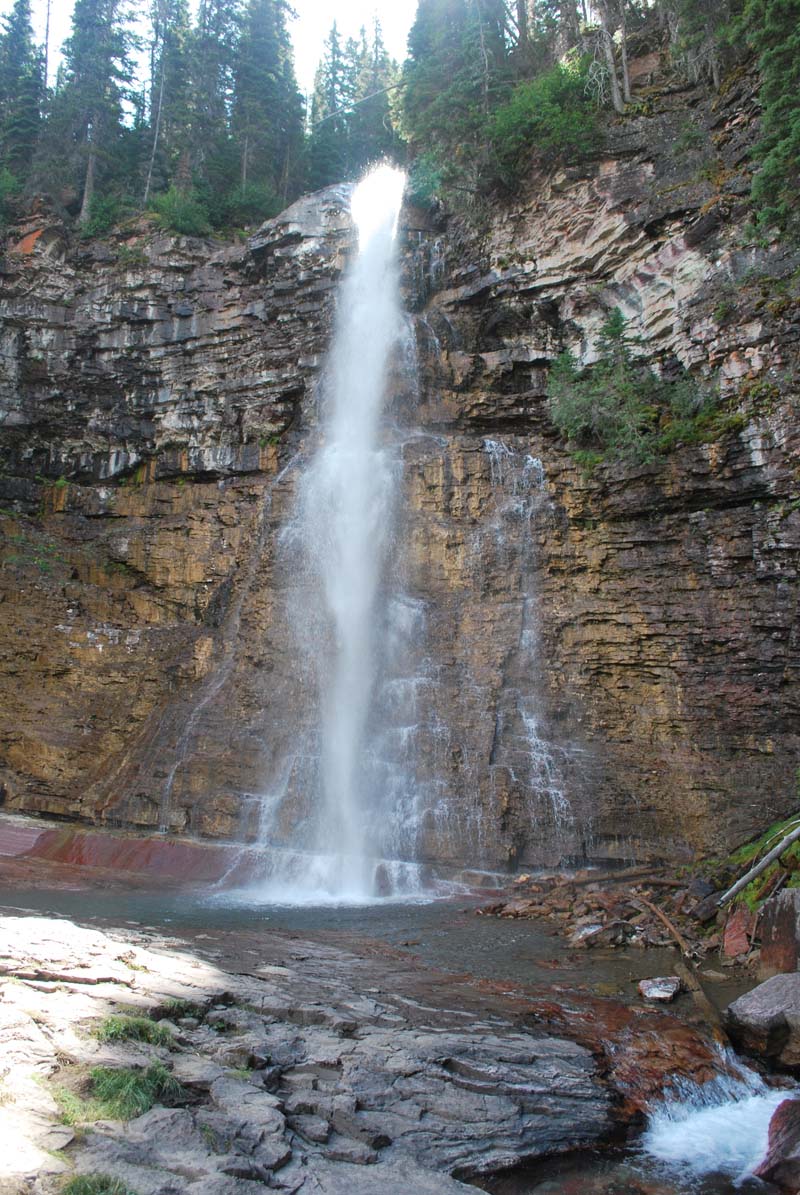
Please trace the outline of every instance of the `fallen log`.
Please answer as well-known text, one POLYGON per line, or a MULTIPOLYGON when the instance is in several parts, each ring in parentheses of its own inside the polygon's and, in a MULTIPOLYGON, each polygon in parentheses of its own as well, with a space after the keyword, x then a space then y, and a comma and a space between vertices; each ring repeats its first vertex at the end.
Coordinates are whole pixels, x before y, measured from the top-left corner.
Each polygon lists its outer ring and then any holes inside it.
POLYGON ((792 831, 787 835, 766 855, 731 887, 718 898, 717 905, 721 907, 732 899, 754 879, 758 877, 772 862, 776 860, 796 841, 800 838, 800 823, 798 823, 792 831))

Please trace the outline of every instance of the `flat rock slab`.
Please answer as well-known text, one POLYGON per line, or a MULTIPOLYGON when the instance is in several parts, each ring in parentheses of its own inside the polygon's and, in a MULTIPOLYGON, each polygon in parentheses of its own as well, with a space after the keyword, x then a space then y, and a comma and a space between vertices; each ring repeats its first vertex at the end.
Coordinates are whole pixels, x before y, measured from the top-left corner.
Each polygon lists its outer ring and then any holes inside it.
POLYGON ((471 1011, 394 997, 381 988, 379 1001, 359 994, 358 960, 314 945, 266 974, 223 969, 192 953, 185 943, 147 932, 106 932, 39 917, 0 918, 0 958, 8 979, 0 978, 0 1038, 4 1086, 12 1092, 21 1150, 6 1162, 6 1178, 39 1195, 56 1195, 60 1171, 99 1172, 116 1176, 138 1195, 248 1195, 265 1190, 375 1195, 401 1191, 437 1195, 464 1190, 461 1180, 491 1174, 531 1159, 600 1143, 614 1127, 613 1099, 589 1048, 545 1028, 523 1029, 476 1002, 471 1011), (98 1064, 142 1070, 158 1057, 184 1088, 172 1097, 176 1107, 157 1106, 130 1122, 89 1120, 76 1135, 58 1124, 58 1109, 47 1087, 35 1080, 50 1077, 85 1096, 89 1069, 98 1064), (191 1001, 194 1013, 168 1050, 133 1041, 99 1044, 93 1031, 102 1016, 121 1011, 157 1012, 172 995, 191 1001), (66 977, 55 983, 8 978, 45 972, 66 977), (104 980, 86 983, 87 973, 104 980))
POLYGON ((775 975, 733 1002, 726 1011, 726 1026, 733 1042, 744 1051, 788 1067, 800 1067, 800 973, 775 975))

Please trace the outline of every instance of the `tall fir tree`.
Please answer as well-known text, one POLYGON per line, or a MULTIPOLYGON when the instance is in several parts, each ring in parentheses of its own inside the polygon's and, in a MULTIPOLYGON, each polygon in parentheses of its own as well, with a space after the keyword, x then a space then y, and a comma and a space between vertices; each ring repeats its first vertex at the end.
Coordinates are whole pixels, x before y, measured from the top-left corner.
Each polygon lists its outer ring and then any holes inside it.
POLYGON ((129 95, 131 78, 130 53, 134 40, 130 23, 131 12, 122 0, 77 0, 73 11, 71 36, 64 46, 64 59, 38 164, 38 175, 52 185, 54 178, 63 185, 75 187, 80 197, 79 223, 88 225, 97 188, 106 184, 119 190, 124 181, 125 169, 120 153, 125 134, 123 127, 123 101, 129 95))
POLYGON ((227 193, 238 166, 236 150, 230 135, 230 119, 233 102, 236 52, 242 17, 241 0, 200 0, 192 42, 189 126, 185 159, 182 174, 197 182, 211 208, 221 210, 227 193))
POLYGON ((3 20, 3 28, 0 34, 0 161, 20 183, 27 179, 39 136, 41 112, 44 96, 43 63, 34 43, 30 0, 15 0, 12 10, 3 20))
POLYGON ((762 106, 762 136, 756 152, 761 164, 753 183, 753 197, 759 209, 761 223, 789 226, 796 232, 800 226, 796 199, 800 190, 800 0, 746 0, 742 24, 749 42, 758 55, 761 80, 760 98, 762 106))
POLYGON ((462 174, 468 183, 476 186, 483 165, 486 130, 492 109, 505 98, 510 80, 509 41, 507 37, 507 11, 503 0, 419 0, 416 18, 409 34, 409 55, 403 70, 403 124, 413 148, 433 154, 442 162, 445 172, 462 174))
POLYGON ((187 134, 190 118, 190 77, 191 25, 188 0, 152 0, 150 11, 151 34, 150 54, 149 147, 147 170, 144 188, 144 201, 146 205, 153 190, 163 190, 172 180, 182 153, 187 150, 187 134))
POLYGON ((391 97, 399 82, 399 68, 386 51, 379 19, 375 16, 370 38, 362 28, 357 58, 354 102, 349 121, 349 167, 352 175, 359 175, 369 163, 398 153, 401 149, 401 141, 392 116, 391 97))
POLYGON ((346 178, 348 170, 348 129, 346 111, 353 98, 354 81, 351 61, 349 63, 339 35, 338 24, 334 22, 326 40, 324 54, 316 73, 311 109, 311 125, 309 155, 309 182, 312 191, 346 178))
POLYGON ((244 216, 251 207, 253 217, 269 214, 277 201, 285 201, 295 192, 301 166, 303 145, 303 103, 297 85, 287 24, 288 9, 283 0, 249 0, 236 57, 231 127, 239 160, 238 191, 244 216))

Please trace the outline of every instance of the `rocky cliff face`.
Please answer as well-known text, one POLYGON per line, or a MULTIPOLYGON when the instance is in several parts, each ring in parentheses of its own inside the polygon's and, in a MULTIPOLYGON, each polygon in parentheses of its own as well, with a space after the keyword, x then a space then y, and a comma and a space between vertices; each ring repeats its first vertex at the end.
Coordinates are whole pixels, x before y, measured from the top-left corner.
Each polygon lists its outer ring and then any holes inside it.
MULTIPOLYGON (((405 282, 419 372, 398 354, 391 416, 402 444, 405 503, 396 541, 408 646, 382 699, 395 721, 385 746, 390 775, 406 777, 398 802, 413 812, 417 854, 444 863, 500 866, 579 855, 677 854, 729 844, 793 805, 798 732, 798 471, 796 263, 774 246, 745 245, 740 222, 750 115, 746 79, 714 104, 693 93, 651 95, 637 116, 611 130, 605 156, 581 170, 536 180, 513 209, 497 210, 480 234, 409 209, 403 231, 405 282), (617 305, 657 367, 678 360, 721 389, 734 415, 717 438, 640 467, 606 464, 582 473, 549 422, 544 395, 548 364, 565 344, 591 362, 598 328, 617 305)), ((67 250, 57 229, 34 229, 3 259, 3 332, 0 623, 2 785, 6 807, 216 837, 257 836, 263 795, 289 794, 282 820, 288 836, 309 795, 296 744, 308 731, 312 677, 292 646, 293 590, 280 535, 292 506, 297 470, 315 435, 315 383, 329 338, 336 283, 351 244, 345 189, 302 200, 243 245, 225 249, 141 231, 107 245, 67 250)))

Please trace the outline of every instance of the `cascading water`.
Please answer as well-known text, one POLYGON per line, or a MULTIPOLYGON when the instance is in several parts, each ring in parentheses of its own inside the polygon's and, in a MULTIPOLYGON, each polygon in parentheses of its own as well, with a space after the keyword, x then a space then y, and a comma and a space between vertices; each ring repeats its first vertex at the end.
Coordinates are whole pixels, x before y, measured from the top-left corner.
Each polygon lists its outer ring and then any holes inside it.
POLYGON ((265 798, 262 837, 266 848, 273 842, 286 795, 293 787, 316 790, 304 825, 291 838, 279 861, 272 861, 266 898, 370 900, 375 894, 376 861, 385 844, 376 833, 373 793, 377 745, 384 728, 377 726, 373 708, 394 629, 392 613, 399 600, 387 592, 386 573, 393 533, 399 458, 382 421, 391 364, 406 330, 400 303, 395 238, 405 180, 403 173, 385 164, 372 171, 354 190, 350 207, 358 236, 358 252, 341 287, 329 360, 321 386, 320 443, 299 478, 296 505, 282 538, 301 580, 292 595, 294 628, 300 657, 313 660, 318 714, 303 751, 302 781, 292 774, 300 767, 296 760, 284 769, 280 790, 265 798))
POLYGON ((338 890, 367 894, 366 841, 361 778, 367 720, 375 681, 375 607, 391 530, 395 474, 379 434, 390 355, 401 335, 402 321, 393 247, 405 180, 403 173, 384 165, 370 173, 354 191, 351 209, 359 240, 358 258, 343 288, 331 356, 329 400, 325 418, 325 439, 302 480, 300 498, 301 530, 309 562, 319 576, 332 631, 333 647, 329 660, 322 661, 319 678, 322 725, 322 781, 324 806, 319 847, 331 852, 340 875, 332 877, 338 890))
POLYGON ((767 1149, 770 1117, 785 1098, 796 1096, 796 1091, 769 1088, 761 1077, 742 1064, 730 1051, 721 1060, 727 1072, 701 1086, 685 1079, 676 1081, 671 1095, 651 1112, 641 1143, 642 1155, 661 1164, 667 1173, 672 1172, 689 1181, 689 1189, 694 1190, 703 1176, 714 1174, 729 1176, 737 1185, 744 1182, 763 1158, 767 1149))

